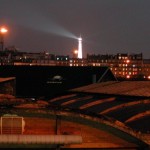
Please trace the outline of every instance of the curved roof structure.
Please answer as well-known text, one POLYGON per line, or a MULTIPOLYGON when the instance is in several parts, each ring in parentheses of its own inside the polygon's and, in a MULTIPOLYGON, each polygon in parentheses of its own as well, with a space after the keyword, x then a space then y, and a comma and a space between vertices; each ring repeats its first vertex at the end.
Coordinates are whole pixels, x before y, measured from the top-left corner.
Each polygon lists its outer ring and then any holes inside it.
POLYGON ((115 81, 111 81, 109 82, 97 83, 82 87, 71 90, 70 89, 70 94, 55 98, 49 101, 52 105, 58 106, 62 108, 66 108, 90 114, 94 114, 96 115, 98 114, 103 115, 112 119, 120 122, 124 124, 128 127, 137 132, 138 132, 144 136, 146 135, 149 138, 145 139, 150 143, 149 139, 150 127, 149 128, 150 120, 150 86, 150 82, 148 81, 121 81, 123 82, 115 81))
MULTIPOLYGON (((45 143, 44 147, 49 148, 54 148, 61 143, 67 141, 67 139, 58 139, 57 135, 64 135, 58 137, 65 138, 65 135, 70 135, 70 137, 78 136, 79 144, 77 141, 73 141, 74 138, 69 140, 69 144, 60 145, 61 149, 66 148, 73 148, 75 149, 82 148, 84 149, 89 148, 93 149, 98 148, 129 149, 134 149, 141 148, 143 149, 148 148, 148 145, 141 139, 139 134, 132 131, 128 128, 119 122, 114 121, 102 115, 88 115, 81 113, 68 110, 64 111, 56 110, 49 109, 14 109, 10 110, 10 114, 12 112, 21 116, 24 117, 25 125, 23 134, 19 136, 21 140, 20 143, 13 145, 9 144, 8 145, 9 141, 5 142, 5 140, 0 137, 0 147, 4 148, 5 147, 9 148, 9 146, 14 147, 17 145, 21 148, 25 146, 27 148, 34 147, 34 143, 40 147, 44 146, 40 143, 45 143), (54 140, 52 142, 47 139, 49 137, 54 140), (25 142, 25 141, 29 141, 28 144, 21 144, 25 142), (56 138, 56 142, 53 136, 53 134, 56 138), (1 145, 1 139, 4 142, 1 145), (42 138, 42 142, 38 140, 42 138), (37 139, 34 140, 32 139, 33 137, 37 139), (82 137, 82 143, 80 138, 80 137, 82 137), (31 141, 33 142, 30 146, 31 141)), ((13 136, 8 134, 5 138, 11 140, 13 136)), ((14 134, 14 138, 13 143, 17 142, 17 138, 14 134)), ((1 110, 1 115, 6 112, 3 109, 3 113, 1 110)))
MULTIPOLYGON (((61 99, 61 97, 58 99, 52 99, 52 102, 50 99, 50 103, 56 106, 56 105, 63 108, 69 108, 74 110, 78 110, 84 112, 100 114, 110 117, 126 124, 130 123, 135 120, 134 115, 136 118, 136 120, 143 118, 146 116, 149 117, 150 115, 148 112, 149 112, 150 108, 150 100, 149 98, 143 99, 127 97, 125 98, 114 96, 102 95, 82 94, 80 94, 82 93, 74 95, 72 94, 71 93, 70 98, 68 94, 65 99, 64 95, 61 99), (132 117, 132 121, 131 119, 132 117), (130 118, 130 122, 129 120, 130 118)), ((133 129, 139 131, 143 131, 141 132, 147 133, 150 131, 150 127, 146 128, 144 124, 141 124, 141 129, 136 129, 136 125, 135 127, 132 126, 133 129)), ((147 122, 148 124, 150 120, 147 120, 147 122)))
MULTIPOLYGON (((9 112, 11 114, 15 114, 24 118, 25 122, 25 126, 24 130, 23 135, 29 135, 26 137, 32 138, 30 135, 36 135, 34 137, 46 139, 47 136, 39 136, 42 135, 77 135, 82 137, 82 143, 74 144, 69 144, 59 145, 62 149, 69 148, 88 148, 95 149, 93 148, 124 149, 144 149, 149 148, 150 142, 150 135, 149 133, 150 129, 149 125, 150 121, 150 101, 149 92, 141 89, 145 88, 149 88, 150 82, 141 82, 137 81, 133 82, 114 82, 110 81, 112 82, 98 83, 83 87, 71 90, 69 94, 56 97, 47 101, 22 101, 13 103, 13 108, 9 109, 2 108, 0 112, 1 116, 9 112), (139 93, 136 91, 142 91, 139 93)), ((58 145, 58 138, 55 144, 46 144, 46 148, 56 148, 58 145)), ((6 145, 1 142, 0 147, 7 147, 13 145, 6 145)), ((39 142, 36 146, 43 147, 39 142)), ((24 145, 28 148, 32 145, 24 145)), ((5 102, 10 104, 11 100, 5 102)), ((4 123, 0 123, 2 128, 3 124, 4 123)), ((10 140, 11 136, 7 135, 10 140)), ((21 135, 21 139, 25 138, 21 135)), ((59 136, 64 138, 66 136, 59 136)), ((56 139, 53 136, 52 139, 56 139)))

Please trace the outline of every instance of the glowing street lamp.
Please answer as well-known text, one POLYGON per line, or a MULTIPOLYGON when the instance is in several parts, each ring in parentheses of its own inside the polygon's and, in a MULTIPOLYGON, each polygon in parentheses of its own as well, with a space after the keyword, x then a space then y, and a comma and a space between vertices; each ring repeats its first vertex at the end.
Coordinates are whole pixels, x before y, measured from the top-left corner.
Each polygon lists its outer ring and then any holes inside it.
POLYGON ((74 54, 78 55, 76 54, 78 54, 78 50, 74 50, 74 54))
POLYGON ((5 27, 1 27, 0 30, 0 42, 2 52, 4 48, 4 34, 8 32, 8 31, 5 27))
POLYGON ((73 51, 73 58, 77 58, 78 56, 78 50, 76 49, 74 50, 73 51))
POLYGON ((0 33, 3 34, 9 31, 5 28, 3 26, 0 30, 0 33))

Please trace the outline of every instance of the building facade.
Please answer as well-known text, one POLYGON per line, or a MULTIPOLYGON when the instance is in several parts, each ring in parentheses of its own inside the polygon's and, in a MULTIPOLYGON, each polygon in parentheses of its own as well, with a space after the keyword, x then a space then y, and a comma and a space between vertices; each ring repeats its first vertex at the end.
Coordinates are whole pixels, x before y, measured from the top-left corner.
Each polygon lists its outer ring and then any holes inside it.
POLYGON ((74 55, 71 59, 68 55, 58 55, 50 54, 46 52, 36 53, 19 52, 13 51, 2 51, 0 55, 0 65, 26 65, 35 66, 33 65, 42 66, 94 66, 96 67, 101 66, 105 66, 110 68, 114 75, 118 78, 129 78, 127 79, 133 78, 150 79, 150 59, 143 59, 143 57, 142 53, 137 54, 119 53, 115 55, 105 54, 107 55, 102 55, 98 54, 98 55, 93 54, 91 55, 87 54, 87 57, 85 58, 80 59, 75 56, 74 55))
MULTIPOLYGON (((112 71, 116 77, 121 78, 135 78, 144 77, 143 66, 144 66, 143 62, 143 58, 142 53, 138 54, 125 54, 119 53, 115 55, 87 55, 87 57, 88 65, 93 66, 109 66, 112 71)), ((147 76, 150 72, 147 71, 147 76)))

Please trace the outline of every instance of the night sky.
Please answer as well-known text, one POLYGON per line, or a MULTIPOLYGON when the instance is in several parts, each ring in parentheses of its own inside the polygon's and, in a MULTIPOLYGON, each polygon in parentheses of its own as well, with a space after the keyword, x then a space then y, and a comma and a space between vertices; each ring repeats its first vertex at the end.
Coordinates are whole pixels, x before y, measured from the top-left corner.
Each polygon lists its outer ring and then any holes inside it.
POLYGON ((8 28, 9 32, 4 36, 5 42, 5 46, 10 46, 15 45, 19 51, 34 52, 41 52, 46 51, 53 54, 67 55, 71 56, 71 52, 78 47, 78 43, 77 38, 81 35, 83 39, 83 51, 85 57, 87 53, 92 54, 115 54, 120 52, 123 53, 143 53, 145 58, 150 58, 150 0, 0 0, 0 26, 4 25, 8 28))

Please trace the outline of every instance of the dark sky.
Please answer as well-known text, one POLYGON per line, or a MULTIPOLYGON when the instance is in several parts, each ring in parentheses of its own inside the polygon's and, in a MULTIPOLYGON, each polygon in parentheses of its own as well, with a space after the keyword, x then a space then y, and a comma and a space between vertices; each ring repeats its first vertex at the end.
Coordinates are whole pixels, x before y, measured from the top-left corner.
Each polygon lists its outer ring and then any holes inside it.
POLYGON ((9 46, 14 45, 21 51, 34 52, 39 52, 46 51, 55 54, 71 55, 71 51, 77 48, 78 41, 75 39, 81 35, 83 39, 83 45, 84 57, 87 53, 94 54, 115 54, 120 52, 123 53, 143 53, 145 58, 150 58, 150 0, 0 0, 0 26, 4 25, 8 27, 9 31, 5 36, 5 46, 9 46))

